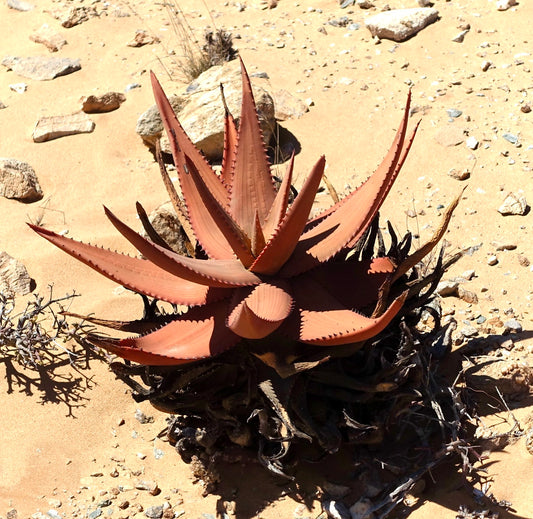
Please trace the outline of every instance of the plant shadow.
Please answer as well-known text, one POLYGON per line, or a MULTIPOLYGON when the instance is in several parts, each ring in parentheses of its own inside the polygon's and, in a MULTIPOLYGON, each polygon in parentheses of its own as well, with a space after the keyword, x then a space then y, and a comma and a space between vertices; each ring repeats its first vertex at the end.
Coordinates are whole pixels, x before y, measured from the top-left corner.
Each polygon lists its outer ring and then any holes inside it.
MULTIPOLYGON (((216 487, 210 492, 218 496, 217 517, 223 518, 234 512, 236 519, 260 517, 262 511, 272 504, 288 497, 295 501, 290 512, 300 517, 328 517, 326 507, 335 506, 339 517, 350 517, 349 507, 358 501, 373 509, 375 518, 403 519, 429 501, 457 513, 458 518, 471 518, 529 519, 509 503, 500 500, 490 492, 491 477, 485 471, 492 467, 497 467, 498 461, 483 458, 482 446, 473 442, 473 430, 468 433, 471 440, 467 446, 471 463, 470 467, 465 466, 465 460, 458 451, 434 458, 435 462, 405 471, 405 466, 413 466, 412 461, 423 447, 414 445, 412 441, 395 438, 380 445, 343 446, 338 453, 321 457, 309 450, 308 455, 300 450, 294 457, 300 460, 291 482, 267 472, 252 451, 225 449, 212 463, 218 479, 216 487)), ((510 425, 499 436, 508 439, 511 444, 518 436, 513 421, 512 410, 532 406, 533 395, 522 393, 507 401, 505 394, 480 391, 469 385, 477 369, 465 373, 463 366, 464 359, 495 352, 510 337, 506 335, 491 335, 484 338, 471 339, 461 347, 446 356, 441 362, 444 377, 453 380, 462 372, 468 382, 463 391, 474 406, 474 419, 499 413, 503 416, 502 423, 510 425)), ((533 335, 530 330, 512 336, 516 341, 530 339, 533 335)), ((504 450, 508 443, 504 442, 495 450, 504 450)), ((495 381, 488 380, 484 383, 495 385, 495 381)), ((495 357, 491 362, 496 362, 502 358, 495 357)))
POLYGON ((90 367, 90 360, 102 359, 84 339, 84 336, 92 326, 83 321, 69 322, 64 314, 65 303, 70 304, 75 294, 59 298, 53 298, 51 286, 48 298, 33 293, 33 299, 28 300, 24 309, 15 313, 16 304, 14 297, 0 296, 0 362, 3 366, 8 395, 18 392, 31 396, 38 395, 40 404, 53 403, 66 405, 68 417, 74 417, 76 408, 83 407, 88 399, 85 395, 86 391, 94 387, 93 376, 86 374, 90 367), (61 343, 69 344, 68 348, 61 343))

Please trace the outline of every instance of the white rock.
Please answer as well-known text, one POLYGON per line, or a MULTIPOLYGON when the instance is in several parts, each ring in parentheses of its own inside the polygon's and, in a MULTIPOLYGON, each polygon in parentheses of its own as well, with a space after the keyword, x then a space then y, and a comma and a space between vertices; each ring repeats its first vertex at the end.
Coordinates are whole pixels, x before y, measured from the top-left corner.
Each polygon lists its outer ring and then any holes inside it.
MULTIPOLYGON (((223 149, 224 107, 221 101, 220 84, 224 86, 224 95, 229 109, 238 123, 240 116, 242 89, 240 65, 237 59, 220 66, 211 67, 188 86, 187 90, 189 94, 183 107, 179 113, 179 119, 185 131, 198 148, 211 160, 221 158, 223 149)), ((250 73, 252 87, 265 143, 269 142, 275 127, 275 109, 273 100, 268 90, 268 84, 265 79, 250 73)), ((165 149, 165 144, 163 140, 161 148, 165 149)))
POLYGON ((22 200, 26 202, 33 202, 41 199, 43 194, 34 170, 28 163, 10 158, 0 158, 0 196, 12 199, 22 200))
POLYGON ((430 24, 434 22, 438 19, 438 11, 433 8, 421 7, 423 8, 398 9, 382 12, 366 19, 365 24, 369 30, 373 37, 377 37, 383 39, 390 39, 396 41, 403 41, 411 37, 430 24))
POLYGON ((74 114, 62 116, 53 116, 40 118, 37 123, 33 132, 33 141, 39 143, 44 142, 65 136, 83 133, 89 133, 93 131, 95 126, 94 122, 83 112, 79 112, 74 114))
POLYGON ((471 136, 466 139, 466 146, 471 149, 474 150, 476 150, 477 149, 479 145, 479 141, 473 136, 471 136))
POLYGON ((282 121, 289 119, 297 119, 303 116, 309 109, 308 105, 300 99, 292 95, 289 91, 282 89, 272 92, 275 108, 275 120, 282 121))
POLYGON ((523 196, 519 196, 513 193, 509 193, 502 204, 497 211, 504 216, 511 215, 525 215, 527 211, 528 206, 526 198, 523 196))
POLYGON ((20 0, 7 0, 7 6, 12 9, 24 12, 33 10, 34 9, 34 5, 28 2, 27 2, 20 0))
POLYGON ((40 81, 49 80, 72 73, 81 69, 80 60, 63 57, 44 57, 40 56, 26 57, 7 56, 2 60, 1 64, 18 75, 27 78, 40 81))
POLYGON ((16 294, 25 295, 31 292, 31 279, 26 268, 21 262, 10 256, 5 252, 0 252, 0 292, 8 297, 13 296, 16 294))
POLYGON ((517 4, 516 0, 498 0, 496 3, 497 10, 502 11, 504 11, 508 9, 513 6, 517 5, 517 4))
POLYGON ((25 83, 16 83, 8 85, 10 86, 8 87, 13 91, 20 94, 26 92, 27 88, 27 84, 25 83))

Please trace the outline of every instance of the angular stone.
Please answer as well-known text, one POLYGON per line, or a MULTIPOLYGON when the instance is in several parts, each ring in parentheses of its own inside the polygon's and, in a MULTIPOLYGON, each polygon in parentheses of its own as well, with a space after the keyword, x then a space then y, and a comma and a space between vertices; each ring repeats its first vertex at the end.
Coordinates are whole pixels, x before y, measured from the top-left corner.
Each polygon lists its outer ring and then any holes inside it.
POLYGON ((23 77, 35 80, 51 80, 57 77, 69 74, 81 69, 80 59, 48 57, 28 57, 24 58, 11 56, 7 56, 2 60, 2 64, 10 70, 23 77))
POLYGON ((517 4, 516 0, 498 0, 496 3, 497 10, 502 11, 508 10, 511 7, 517 5, 517 4))
POLYGON ((272 93, 275 109, 275 120, 282 121, 289 119, 297 119, 303 116, 303 115, 310 110, 306 103, 300 99, 294 96, 287 90, 282 89, 272 93))
POLYGON ((0 196, 12 199, 16 199, 28 202, 33 202, 41 199, 43 194, 34 170, 28 163, 14 159, 8 158, 0 158, 0 196))
POLYGON ((83 133, 89 133, 93 131, 95 126, 94 122, 84 113, 80 112, 74 114, 63 116, 53 116, 40 118, 37 123, 33 132, 33 138, 34 142, 44 142, 65 136, 83 133))
POLYGON ((80 6, 78 7, 71 7, 66 11, 60 10, 56 10, 50 13, 52 16, 60 21, 62 26, 66 28, 71 28, 82 23, 87 21, 91 18, 100 16, 99 14, 94 6, 80 6))
POLYGON ((479 145, 479 141, 477 140, 475 136, 469 136, 466 140, 466 146, 471 149, 474 150, 476 150, 477 149, 479 145))
POLYGON ((504 323, 504 333, 520 333, 524 330, 520 322, 515 319, 510 319, 504 323))
POLYGON ((127 43, 127 46, 134 47, 139 47, 156 43, 160 42, 159 38, 151 35, 145 30, 137 30, 134 37, 131 41, 127 43))
POLYGON ((373 36, 382 39, 388 39, 399 42, 403 41, 413 36, 428 25, 434 22, 438 19, 438 12, 435 8, 421 8, 396 9, 379 13, 370 17, 365 20, 365 25, 373 36))
POLYGON ((439 283, 436 290, 438 294, 442 297, 457 296, 459 283, 454 280, 444 280, 439 283))
POLYGON ((528 205, 525 196, 519 196, 513 193, 509 193, 509 195, 505 199, 502 205, 498 208, 498 212, 504 216, 511 215, 525 215, 528 209, 528 205))
POLYGON ((156 208, 149 216, 149 220, 155 230, 164 241, 176 252, 182 255, 188 255, 186 243, 187 239, 176 214, 170 201, 156 208))
POLYGON ((521 266, 525 267, 529 267, 531 263, 529 259, 523 254, 518 254, 518 261, 521 266))
POLYGON ((135 488, 139 490, 142 490, 147 491, 152 495, 154 496, 159 494, 160 493, 160 489, 157 483, 157 482, 150 480, 136 480, 135 484, 135 488))
POLYGON ((1 101, 0 102, 0 109, 4 109, 8 107, 1 101))
POLYGON ((9 255, 5 252, 0 252, 0 292, 8 297, 12 297, 16 294, 21 295, 25 295, 31 292, 31 279, 25 266, 19 261, 9 255))
POLYGON ((112 111, 118 109, 122 103, 127 99, 124 94, 116 92, 109 92, 98 96, 92 95, 81 98, 82 106, 82 111, 86 113, 103 113, 112 111))
MULTIPOLYGON (((163 125, 157 106, 153 105, 140 116, 136 125, 136 133, 140 135, 147 146, 151 147, 155 147, 155 141, 160 138, 163 131, 163 125)), ((175 95, 169 96, 169 101, 175 113, 178 113, 181 109, 184 103, 183 97, 175 95)))
MULTIPOLYGON (((210 160, 216 160, 221 158, 223 149, 224 107, 221 101, 220 84, 223 85, 225 98, 230 111, 236 119, 238 125, 240 114, 242 95, 242 91, 240 67, 237 59, 220 66, 212 67, 197 78, 186 90, 192 94, 187 98, 185 105, 178 115, 182 126, 193 142, 206 156, 210 160)), ((266 83, 260 79, 251 75, 251 81, 263 136, 264 142, 269 142, 275 128, 275 112, 273 99, 266 89, 266 83)))
POLYGON ((448 175, 457 180, 463 181, 468 179, 469 177, 470 179, 470 171, 466 168, 460 171, 459 171, 454 168, 453 168, 448 171, 448 175))
POLYGON ((43 24, 39 29, 30 36, 30 40, 31 40, 37 43, 45 45, 51 52, 56 52, 62 48, 68 42, 60 34, 56 32, 47 24, 43 24))
POLYGON ((479 303, 478 302, 478 296, 473 292, 469 290, 464 289, 462 286, 458 286, 457 290, 457 294, 460 299, 468 303, 475 304, 479 303))
POLYGON ((7 6, 12 9, 24 12, 30 11, 34 9, 34 5, 28 2, 27 2, 20 0, 7 0, 7 6))
POLYGON ((11 90, 17 93, 22 94, 27 91, 27 84, 25 83, 13 83, 15 84, 10 84, 9 87, 11 90))

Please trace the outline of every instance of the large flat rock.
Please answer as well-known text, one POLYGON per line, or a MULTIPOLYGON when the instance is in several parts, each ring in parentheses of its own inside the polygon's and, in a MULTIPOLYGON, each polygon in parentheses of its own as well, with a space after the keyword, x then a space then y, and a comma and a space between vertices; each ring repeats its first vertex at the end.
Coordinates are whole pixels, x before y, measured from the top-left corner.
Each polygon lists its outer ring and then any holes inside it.
POLYGON ((80 59, 52 57, 44 57, 40 56, 32 57, 23 57, 7 56, 2 60, 1 64, 18 75, 27 78, 40 81, 53 79, 60 76, 66 75, 81 69, 80 59))

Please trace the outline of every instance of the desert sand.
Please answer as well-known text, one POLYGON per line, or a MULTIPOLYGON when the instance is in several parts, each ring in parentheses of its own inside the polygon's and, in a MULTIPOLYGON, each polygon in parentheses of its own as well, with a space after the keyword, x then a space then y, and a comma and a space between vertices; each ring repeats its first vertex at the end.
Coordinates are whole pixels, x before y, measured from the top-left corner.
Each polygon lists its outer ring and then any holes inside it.
MULTIPOLYGON (((259 1, 230 2, 179 0, 186 19, 200 39, 206 27, 225 28, 235 36, 235 45, 250 71, 266 71, 273 90, 283 88, 311 104, 308 114, 280 124, 297 138, 302 148, 296 159, 297 184, 322 153, 326 155, 328 179, 342 192, 361 183, 376 167, 391 143, 410 87, 415 111, 410 124, 421 118, 421 126, 408 159, 381 213, 402 234, 409 228, 424 242, 435 230, 444 207, 468 184, 445 238, 452 251, 480 245, 473 254, 464 256, 446 275, 448 279, 474 269, 475 275, 464 287, 478 295, 477 304, 450 297, 443 299, 444 311, 454 312, 460 327, 479 318, 518 319, 524 331, 513 335, 514 347, 509 355, 531 365, 533 358, 533 271, 523 258, 533 261, 532 215, 502 216, 497 210, 509 192, 525 197, 532 205, 533 115, 524 106, 533 104, 533 43, 531 39, 532 4, 523 0, 507 11, 498 11, 494 0, 436 0, 440 19, 406 42, 374 41, 363 21, 381 10, 387 2, 374 0, 375 8, 367 10, 354 5, 342 10, 337 0, 281 0, 269 10, 259 1), (475 150, 463 143, 447 148, 434 138, 450 125, 479 141, 475 150), (328 24, 344 16, 361 26, 357 29, 328 24), (468 170, 470 178, 462 182, 447 173, 468 170), (462 44, 451 40, 469 25, 462 44), (459 109, 463 114, 451 120, 447 109, 459 109), (517 137, 517 145, 503 138, 505 132, 517 137), (502 243, 512 245, 511 250, 497 250, 502 243), (487 263, 493 254, 498 260, 494 266, 487 263)), ((52 56, 46 48, 28 38, 46 22, 69 42, 53 56, 80 58, 82 69, 50 81, 27 80, 0 66, 0 99, 7 107, 0 110, 0 157, 16 158, 32 164, 44 192, 43 200, 29 204, 0 197, 0 249, 24 263, 39 292, 45 296, 51 283, 56 296, 77 291, 71 311, 118 319, 141 315, 140 301, 31 233, 25 222, 35 222, 78 239, 127 252, 133 252, 106 219, 102 209, 104 203, 129 224, 138 227, 134 203, 140 200, 149 212, 167 199, 155 161, 134 130, 138 116, 153 104, 148 71, 154 69, 169 94, 182 92, 186 85, 179 68, 181 47, 164 4, 142 0, 91 3, 102 14, 67 30, 49 13, 87 2, 34 0, 35 8, 25 13, 9 8, 4 0, 0 5, 0 56, 52 56), (80 97, 112 91, 123 92, 131 82, 141 86, 125 92, 126 100, 117 111, 91 115, 95 131, 34 144, 31 133, 40 116, 70 114, 80 110, 80 97), (126 45, 141 28, 161 41, 135 49, 126 45), (8 85, 27 82, 27 91, 17 94, 8 85)), ((9 391, 0 362, 0 396, 3 426, 0 453, 0 517, 72 517, 83 517, 100 508, 103 517, 146 517, 144 510, 167 502, 184 517, 210 517, 226 510, 238 517, 317 517, 321 512, 319 502, 307 495, 310 510, 254 462, 231 466, 217 493, 203 498, 201 486, 169 444, 158 438, 166 418, 146 404, 135 404, 127 387, 115 378, 104 363, 92 360, 89 368, 73 375, 81 381, 61 398, 53 398, 38 381, 9 391), (158 482, 159 496, 134 487, 137 479, 158 482), (134 417, 138 407, 155 422, 143 425, 134 417)), ((512 502, 513 514, 499 510, 501 517, 533 518, 532 478, 533 460, 522 437, 502 451, 493 453, 487 463, 495 498, 512 502)), ((430 478, 411 518, 454 519, 461 504, 477 509, 451 466, 430 478)), ((525 425, 533 410, 531 397, 512 403, 516 418, 525 425)), ((416 1, 391 0, 390 8, 417 7, 416 1)), ((340 482, 338 473, 323 473, 324 480, 340 482)), ((495 325, 491 337, 500 337, 504 329, 495 325)), ((492 418, 497 423, 505 413, 492 418)))

